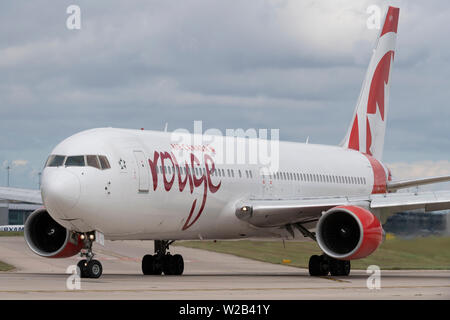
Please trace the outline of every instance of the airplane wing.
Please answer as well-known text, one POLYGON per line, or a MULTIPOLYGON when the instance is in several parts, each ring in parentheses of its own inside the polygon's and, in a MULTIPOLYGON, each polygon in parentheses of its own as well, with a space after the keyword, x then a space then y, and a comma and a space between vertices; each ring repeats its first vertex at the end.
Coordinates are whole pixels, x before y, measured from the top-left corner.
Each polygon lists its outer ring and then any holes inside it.
POLYGON ((8 202, 13 203, 17 202, 33 204, 43 204, 40 190, 34 189, 25 189, 5 187, 0 187, 0 202, 8 202))
POLYGON ((450 191, 441 191, 437 192, 399 193, 375 194, 365 197, 331 197, 288 199, 275 199, 271 200, 263 199, 250 199, 242 201, 237 204, 235 213, 238 218, 258 227, 272 227, 292 225, 308 225, 318 221, 322 213, 336 206, 343 205, 353 205, 367 208, 377 214, 383 223, 391 215, 396 212, 415 209, 423 209, 426 211, 432 211, 450 209, 450 191))

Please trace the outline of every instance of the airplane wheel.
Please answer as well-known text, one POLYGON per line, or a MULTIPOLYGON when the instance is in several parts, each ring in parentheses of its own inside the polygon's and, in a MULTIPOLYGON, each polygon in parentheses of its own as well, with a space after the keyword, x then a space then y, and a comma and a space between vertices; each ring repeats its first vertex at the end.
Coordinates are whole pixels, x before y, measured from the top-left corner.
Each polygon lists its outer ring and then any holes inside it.
POLYGON ((87 260, 85 259, 81 260, 77 263, 77 266, 80 270, 80 277, 82 278, 86 278, 88 277, 87 272, 87 260))
POLYGON ((172 255, 168 254, 163 257, 163 271, 165 275, 174 275, 175 270, 174 265, 174 260, 172 255))
POLYGON ((325 276, 327 275, 329 271, 328 269, 328 265, 323 256, 320 256, 314 255, 310 257, 309 264, 309 272, 311 276, 325 276))
POLYGON ((350 261, 331 259, 329 264, 330 274, 333 276, 348 276, 350 272, 351 267, 350 266, 350 261))
POLYGON ((89 278, 99 278, 102 274, 102 267, 101 263, 97 260, 93 260, 89 261, 86 268, 87 272, 89 278))
POLYGON ((181 255, 177 254, 172 257, 172 260, 174 275, 180 275, 183 273, 184 269, 184 261, 181 255))
POLYGON ((341 261, 342 265, 342 274, 340 275, 344 276, 348 276, 350 274, 351 266, 351 265, 350 261, 341 261))
POLYGON ((142 260, 142 271, 144 275, 152 275, 153 273, 154 258, 153 255, 145 255, 142 260))
POLYGON ((142 271, 144 275, 161 275, 162 271, 160 264, 157 260, 157 256, 155 255, 145 255, 142 260, 142 271))
POLYGON ((342 268, 341 261, 333 259, 332 259, 329 264, 329 267, 331 276, 340 276, 342 272, 341 270, 342 268))
POLYGON ((309 264, 309 274, 312 276, 319 276, 320 274, 320 268, 321 260, 319 256, 315 255, 314 255, 310 257, 309 264))

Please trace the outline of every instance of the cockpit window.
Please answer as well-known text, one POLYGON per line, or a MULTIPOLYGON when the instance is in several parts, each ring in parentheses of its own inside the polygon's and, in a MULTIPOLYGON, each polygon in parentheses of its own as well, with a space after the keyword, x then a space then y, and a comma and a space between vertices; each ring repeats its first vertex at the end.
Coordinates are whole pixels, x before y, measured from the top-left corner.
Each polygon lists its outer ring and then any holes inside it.
POLYGON ((101 169, 100 163, 98 159, 97 155, 87 155, 86 158, 87 166, 90 166, 99 169, 101 169))
POLYGON ((54 155, 50 155, 46 163, 45 167, 57 167, 63 165, 67 167, 81 167, 88 166, 96 168, 101 170, 110 169, 110 164, 106 156, 100 155, 82 155, 72 156, 54 155))
POLYGON ((47 161, 46 166, 51 167, 56 167, 61 166, 64 162, 65 156, 59 155, 50 155, 47 161))
POLYGON ((82 156, 68 156, 66 160, 64 165, 67 166, 85 166, 85 163, 84 156, 80 155, 82 156))
POLYGON ((99 157, 98 155, 101 164, 102 170, 109 169, 110 167, 110 165, 108 159, 104 156, 100 155, 99 157))

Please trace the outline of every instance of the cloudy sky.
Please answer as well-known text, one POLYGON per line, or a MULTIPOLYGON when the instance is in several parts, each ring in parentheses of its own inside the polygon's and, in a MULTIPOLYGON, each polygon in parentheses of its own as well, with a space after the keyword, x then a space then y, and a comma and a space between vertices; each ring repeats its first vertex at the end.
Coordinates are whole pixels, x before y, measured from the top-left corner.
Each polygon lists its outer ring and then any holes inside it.
POLYGON ((374 4, 385 10, 388 4, 400 7, 399 31, 391 87, 390 105, 384 160, 398 177, 441 174, 450 174, 450 105, 450 44, 447 40, 450 32, 450 1, 358 1, 245 0, 63 1, 6 1, 0 4, 0 185, 6 185, 6 164, 12 165, 10 184, 15 187, 38 188, 37 175, 52 148, 63 139, 81 130, 105 126, 162 130, 167 121, 169 130, 184 128, 193 131, 193 120, 203 120, 203 129, 212 128, 279 128, 282 140, 303 141, 335 145, 341 141, 347 131, 378 30, 367 29, 367 8, 374 4), (81 9, 81 30, 70 30, 66 27, 67 7, 76 3, 81 9))

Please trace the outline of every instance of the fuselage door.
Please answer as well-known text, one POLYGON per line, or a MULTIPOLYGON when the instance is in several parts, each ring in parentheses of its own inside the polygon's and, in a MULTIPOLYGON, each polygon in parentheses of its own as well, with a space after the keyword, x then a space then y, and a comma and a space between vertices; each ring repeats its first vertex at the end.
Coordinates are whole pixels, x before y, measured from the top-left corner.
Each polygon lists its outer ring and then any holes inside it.
POLYGON ((136 160, 138 171, 138 175, 139 185, 138 190, 141 192, 148 192, 149 190, 149 171, 147 162, 144 154, 143 151, 133 151, 136 160))

